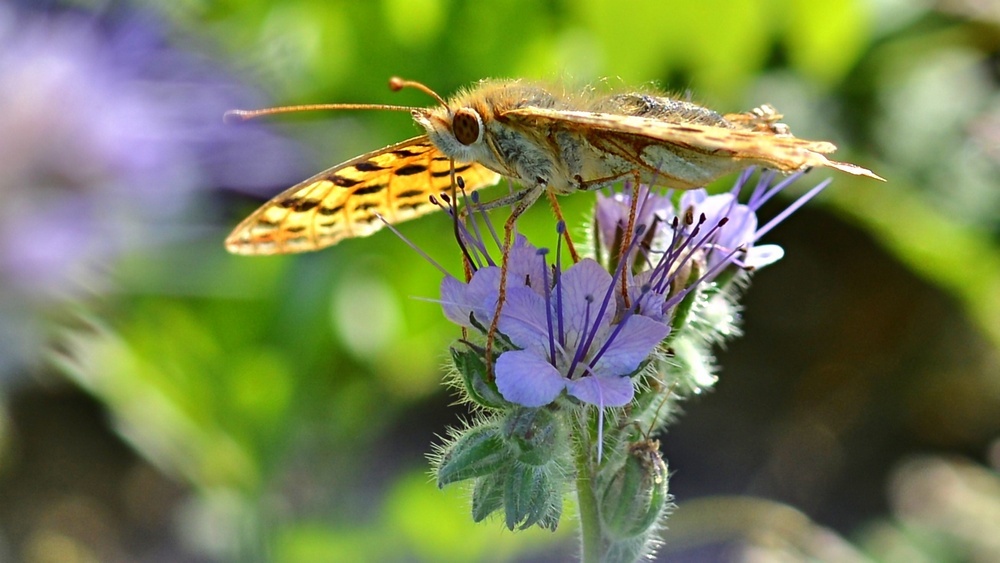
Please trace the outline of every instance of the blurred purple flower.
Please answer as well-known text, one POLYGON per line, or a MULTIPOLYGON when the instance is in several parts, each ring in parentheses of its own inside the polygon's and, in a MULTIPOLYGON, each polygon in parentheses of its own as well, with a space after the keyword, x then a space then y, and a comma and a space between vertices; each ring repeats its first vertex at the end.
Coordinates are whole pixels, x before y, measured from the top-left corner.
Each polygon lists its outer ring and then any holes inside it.
MULTIPOLYGON (((197 191, 224 181, 239 166, 227 155, 226 145, 246 144, 250 128, 225 129, 220 118, 226 109, 247 103, 248 91, 211 63, 165 45, 165 34, 152 19, 136 15, 108 22, 78 13, 55 15, 0 6, 0 195, 5 203, 0 208, 0 334, 18 336, 0 343, 0 370, 34 356, 32 331, 40 333, 41 314, 53 305, 104 290, 114 283, 114 261, 126 253, 190 236, 190 225, 201 217, 193 203, 197 191)), ((276 162, 289 153, 288 147, 272 141, 276 162)), ((283 168, 272 162, 264 162, 254 171, 283 168)), ((252 183, 262 179, 249 177, 233 181, 252 183)))

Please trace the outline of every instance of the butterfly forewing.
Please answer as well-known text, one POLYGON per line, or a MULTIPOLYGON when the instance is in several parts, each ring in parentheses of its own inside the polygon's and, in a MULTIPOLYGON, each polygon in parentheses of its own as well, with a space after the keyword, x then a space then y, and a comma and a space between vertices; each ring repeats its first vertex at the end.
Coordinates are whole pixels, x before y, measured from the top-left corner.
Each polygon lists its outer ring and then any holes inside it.
MULTIPOLYGON (((434 146, 426 136, 420 136, 352 159, 319 174, 285 191, 268 202, 237 226, 226 241, 227 250, 241 254, 278 254, 311 251, 335 244, 343 239, 370 235, 383 226, 380 216, 390 223, 396 223, 420 216, 438 209, 428 199, 432 195, 450 192, 452 186, 451 161, 434 146)), ((500 178, 496 173, 476 163, 455 163, 455 175, 462 177, 466 191, 472 191, 495 184, 500 178)))
POLYGON ((823 155, 835 151, 837 147, 830 142, 805 140, 760 129, 737 129, 694 123, 674 123, 661 119, 594 112, 558 110, 529 107, 507 111, 503 117, 512 120, 521 120, 528 126, 544 123, 558 123, 567 128, 582 131, 592 146, 607 154, 613 154, 629 162, 639 170, 653 171, 659 175, 659 184, 686 189, 701 186, 725 174, 752 164, 759 164, 790 172, 810 167, 830 167, 853 174, 882 179, 871 171, 856 165, 829 160, 823 155))

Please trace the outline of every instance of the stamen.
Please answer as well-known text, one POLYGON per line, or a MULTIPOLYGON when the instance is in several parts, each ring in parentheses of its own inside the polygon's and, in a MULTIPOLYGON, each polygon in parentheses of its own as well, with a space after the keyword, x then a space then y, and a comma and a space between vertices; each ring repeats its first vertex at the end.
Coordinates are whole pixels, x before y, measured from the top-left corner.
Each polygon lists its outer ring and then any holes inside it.
POLYGON ((550 363, 554 366, 556 365, 555 356, 555 346, 552 322, 552 316, 553 312, 551 308, 551 288, 549 284, 548 267, 545 263, 544 256, 548 254, 548 249, 542 248, 537 251, 537 255, 541 256, 543 261, 543 280, 545 305, 546 315, 547 331, 549 343, 550 363))
POLYGON ((681 271, 684 264, 693 257, 698 250, 712 237, 721 226, 728 222, 728 218, 723 218, 720 222, 697 242, 693 242, 694 237, 699 234, 701 223, 674 249, 669 253, 664 254, 650 278, 653 290, 662 293, 668 285, 672 284, 681 271))
POLYGON ((406 237, 392 224, 385 219, 381 214, 376 212, 375 215, 382 221, 384 225, 400 238, 403 242, 409 246, 433 266, 447 276, 451 275, 448 271, 414 243, 406 237))
MULTIPOLYGON (((451 204, 454 209, 450 214, 453 226, 453 234, 464 254, 464 260, 466 265, 465 270, 470 270, 477 269, 482 267, 482 263, 478 261, 478 256, 476 265, 472 265, 472 258, 471 254, 468 250, 461 242, 462 234, 461 230, 464 225, 459 225, 465 221, 460 221, 457 205, 458 196, 456 185, 464 186, 464 182, 457 181, 455 177, 455 170, 454 159, 449 159, 449 169, 451 180, 451 195, 442 193, 442 196, 447 202, 449 197, 454 200, 451 204)), ((464 195, 464 188, 461 193, 464 195)))
MULTIPOLYGON (((671 283, 682 265, 693 255, 700 245, 692 245, 692 240, 699 234, 701 226, 707 219, 702 213, 699 222, 695 227, 684 239, 661 258, 660 262, 655 269, 650 281, 656 291, 662 292, 666 284, 671 283), (683 260, 678 259, 686 249, 690 249, 683 260)), ((693 216, 693 212, 690 207, 686 215, 693 216)), ((680 233, 679 229, 676 225, 674 233, 680 233)), ((711 236, 712 231, 706 236, 711 236)))
POLYGON ((807 202, 828 186, 832 182, 832 178, 828 178, 802 196, 785 210, 770 221, 763 227, 757 230, 751 242, 755 242, 807 202))
MULTIPOLYGON (((624 270, 625 262, 619 261, 605 295, 598 313, 597 322, 594 323, 593 330, 586 332, 589 325, 585 325, 584 330, 585 335, 581 335, 581 342, 585 341, 583 349, 589 349, 592 344, 597 332, 597 325, 607 312, 611 297, 617 287, 618 281, 624 270)), ((636 235, 630 243, 630 248, 625 251, 630 253, 632 249, 642 236, 645 231, 645 226, 641 225, 636 230, 636 235)))
POLYGON ((564 327, 562 286, 561 279, 562 274, 561 269, 561 230, 566 227, 561 221, 557 225, 557 230, 560 240, 556 247, 555 272, 554 270, 553 281, 556 292, 556 307, 557 319, 558 339, 560 347, 564 348, 566 344, 564 327))
MULTIPOLYGON (((590 341, 585 344, 586 338, 580 338, 576 351, 566 374, 567 378, 572 379, 576 367, 583 358, 588 348, 589 350, 590 341)), ((586 333, 587 328, 591 326, 590 318, 591 310, 591 305, 594 299, 593 295, 589 294, 585 296, 586 306, 583 327, 583 332, 586 333)), ((596 332, 596 327, 600 321, 600 317, 594 324, 594 330, 591 332, 596 332)))
MULTIPOLYGON (((496 266, 488 252, 486 252, 485 241, 480 230, 478 223, 475 219, 475 205, 479 198, 473 198, 470 204, 470 198, 463 188, 461 193, 464 201, 465 208, 472 207, 473 211, 469 218, 469 223, 474 232, 475 246, 482 255, 482 257, 489 266, 496 266)), ((476 196, 476 192, 473 192, 472 196, 476 196)))
POLYGON ((756 211, 758 209, 779 191, 803 175, 800 171, 784 179, 776 185, 771 184, 777 176, 777 172, 772 170, 766 170, 761 173, 755 186, 747 200, 747 205, 756 211), (777 190, 771 188, 778 188, 777 190))
MULTIPOLYGON (((445 193, 440 194, 440 200, 433 194, 429 196, 430 202, 446 212, 455 220, 456 240, 463 254, 466 263, 475 271, 484 267, 483 262, 477 252, 470 252, 469 247, 471 245, 475 251, 476 238, 472 236, 464 222, 458 221, 456 217, 457 211, 450 197, 445 193)), ((481 252, 485 252, 484 248, 481 252)))
POLYGON ((473 192, 471 195, 473 204, 475 204, 478 208, 478 212, 482 218, 492 236, 497 247, 499 250, 501 248, 502 244, 498 234, 488 216, 484 207, 479 205, 480 196, 478 192, 473 192))
POLYGON ((666 300, 664 304, 664 311, 678 304, 695 288, 708 280, 712 279, 723 269, 728 265, 730 259, 739 252, 745 252, 745 246, 740 246, 733 250, 725 257, 714 266, 710 268, 694 282, 675 295, 666 300))

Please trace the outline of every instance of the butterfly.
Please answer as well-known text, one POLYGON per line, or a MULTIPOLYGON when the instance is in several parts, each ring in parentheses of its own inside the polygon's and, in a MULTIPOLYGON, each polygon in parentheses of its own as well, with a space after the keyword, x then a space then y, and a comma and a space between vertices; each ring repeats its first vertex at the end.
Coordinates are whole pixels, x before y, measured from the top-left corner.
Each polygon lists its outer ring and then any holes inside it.
POLYGON ((522 190, 486 203, 489 208, 514 205, 509 223, 545 193, 560 194, 597 189, 625 180, 683 190, 701 187, 722 176, 756 164, 788 172, 826 166, 855 175, 884 180, 866 168, 825 158, 837 148, 832 143, 795 138, 774 108, 766 104, 746 113, 722 114, 692 102, 651 91, 564 93, 522 80, 484 80, 446 101, 421 83, 392 78, 389 86, 394 90, 412 86, 435 98, 439 105, 428 108, 371 104, 332 104, 248 111, 238 109, 226 115, 242 119, 302 109, 377 109, 409 112, 425 134, 345 161, 282 192, 243 220, 226 239, 226 249, 236 254, 267 255, 319 250, 347 238, 371 235, 387 222, 394 224, 438 210, 431 197, 451 193, 458 177, 464 191, 471 192, 496 184, 504 176, 522 184, 522 190))

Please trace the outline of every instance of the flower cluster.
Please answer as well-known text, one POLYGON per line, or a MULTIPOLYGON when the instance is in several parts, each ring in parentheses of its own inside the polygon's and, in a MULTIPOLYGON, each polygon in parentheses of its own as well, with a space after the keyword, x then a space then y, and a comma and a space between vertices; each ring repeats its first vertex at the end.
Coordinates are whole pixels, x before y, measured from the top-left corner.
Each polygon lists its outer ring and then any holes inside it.
POLYGON ((441 285, 441 302, 446 318, 463 328, 463 337, 451 351, 466 400, 478 405, 480 415, 440 450, 435 460, 439 485, 474 479, 473 514, 477 521, 499 511, 511 529, 537 525, 552 529, 558 523, 562 492, 576 486, 583 528, 609 560, 633 560, 651 552, 655 530, 669 509, 666 465, 650 435, 674 416, 676 401, 711 387, 715 380, 711 346, 737 333, 737 289, 745 287, 748 273, 781 259, 782 248, 757 244, 762 236, 829 183, 821 183, 761 228, 756 210, 799 177, 798 173, 776 183, 775 173, 763 172, 745 196, 754 170, 747 170, 728 193, 710 195, 704 190, 658 194, 642 184, 599 193, 590 230, 591 255, 573 262, 562 256, 564 225, 557 226, 559 241, 552 253, 517 234, 511 247, 496 260, 487 248, 503 246, 473 193, 466 208, 476 220, 461 221, 450 200, 442 204, 456 219, 456 231, 468 272, 464 281, 446 273, 441 285))

